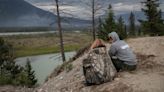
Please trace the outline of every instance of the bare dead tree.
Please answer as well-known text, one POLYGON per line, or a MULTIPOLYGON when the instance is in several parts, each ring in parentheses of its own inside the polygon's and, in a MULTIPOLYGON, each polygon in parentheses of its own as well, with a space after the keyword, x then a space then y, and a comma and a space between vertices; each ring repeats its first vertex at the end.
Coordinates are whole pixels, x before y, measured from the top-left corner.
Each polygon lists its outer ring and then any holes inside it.
POLYGON ((57 17, 57 21, 59 33, 60 39, 60 49, 62 57, 62 61, 65 62, 66 58, 65 60, 64 46, 63 41, 63 36, 61 24, 61 21, 59 7, 59 1, 57 0, 55 0, 56 5, 57 17))
POLYGON ((92 0, 92 28, 93 36, 93 40, 97 39, 96 38, 95 27, 95 0, 92 0))
POLYGON ((91 15, 92 21, 92 29, 91 27, 92 31, 93 40, 97 39, 96 38, 96 21, 95 23, 96 17, 100 15, 100 11, 104 11, 103 8, 103 4, 101 0, 89 0, 91 1, 87 0, 82 0, 80 1, 85 3, 87 7, 90 12, 89 16, 90 15, 91 15))
MULTIPOLYGON (((75 18, 76 17, 72 14, 67 12, 73 12, 67 9, 60 9, 61 4, 60 3, 59 5, 60 1, 58 0, 53 0, 55 1, 55 5, 56 9, 54 10, 54 14, 58 15, 57 16, 57 27, 59 28, 57 28, 59 32, 60 42, 60 48, 62 60, 63 62, 66 61, 64 50, 64 46, 63 41, 64 43, 63 36, 63 32, 61 22, 64 21, 68 23, 69 24, 70 24, 69 21, 68 21, 62 17, 61 18, 62 13, 63 15, 67 15, 71 16, 68 18, 72 18, 70 17, 75 18)), ((50 26, 54 25, 56 22, 55 21, 51 23, 50 26)), ((69 5, 67 4, 62 4, 63 5, 69 5)))

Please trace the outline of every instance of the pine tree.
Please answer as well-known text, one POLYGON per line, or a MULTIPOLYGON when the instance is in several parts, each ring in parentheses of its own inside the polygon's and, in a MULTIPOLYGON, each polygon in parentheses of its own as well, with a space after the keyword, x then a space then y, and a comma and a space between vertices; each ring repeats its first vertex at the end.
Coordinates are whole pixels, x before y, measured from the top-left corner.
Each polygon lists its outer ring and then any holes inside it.
POLYGON ((1 38, 0 39, 0 85, 4 85, 8 84, 13 85, 20 85, 27 86, 31 87, 36 84, 37 80, 36 80, 34 75, 34 71, 32 71, 32 66, 31 68, 30 62, 27 62, 26 66, 24 69, 22 66, 18 65, 14 62, 14 57, 13 53, 12 46, 8 44, 1 38))
POLYGON ((4 53, 5 53, 7 52, 3 49, 4 45, 4 41, 1 37, 0 40, 0 66, 3 64, 4 60, 4 53))
POLYGON ((135 26, 135 14, 134 16, 133 12, 131 12, 129 18, 129 35, 131 36, 135 36, 136 32, 135 29, 136 31, 135 26))
POLYGON ((34 86, 37 82, 37 79, 35 77, 35 71, 32 70, 31 64, 29 59, 27 59, 27 62, 25 67, 25 71, 27 74, 28 82, 27 86, 32 87, 30 86, 34 86))
POLYGON ((120 38, 120 39, 124 39, 128 36, 127 35, 124 23, 122 16, 120 16, 118 20, 117 27, 117 31, 116 31, 118 34, 120 38))
POLYGON ((142 7, 142 11, 145 13, 146 17, 146 20, 140 20, 141 24, 142 30, 144 30, 144 32, 149 34, 153 36, 156 35, 164 35, 164 25, 163 20, 161 16, 162 16, 161 14, 161 10, 159 8, 159 0, 144 0, 146 1, 140 3, 143 3, 145 7, 143 9, 142 7))
POLYGON ((97 34, 97 37, 100 39, 106 40, 107 38, 106 34, 107 36, 108 33, 104 30, 103 26, 103 22, 102 22, 101 18, 99 18, 99 22, 97 34))
POLYGON ((104 24, 103 25, 105 30, 109 32, 107 33, 114 31, 116 31, 116 25, 114 17, 114 13, 112 7, 112 5, 109 5, 109 9, 108 7, 109 11, 109 13, 107 19, 106 19, 104 24))
POLYGON ((112 7, 110 4, 108 10, 109 10, 108 15, 104 22, 105 23, 103 23, 99 25, 99 29, 97 33, 97 36, 104 40, 107 40, 108 36, 108 32, 109 33, 113 31, 116 31, 116 24, 114 18, 114 13, 112 9, 112 7))
POLYGON ((10 45, 6 44, 4 40, 1 38, 0 39, 0 65, 1 69, 0 67, 1 71, 1 75, 3 73, 9 73, 7 74, 12 76, 13 79, 14 77, 19 71, 17 71, 19 67, 16 65, 15 66, 15 62, 12 60, 14 59, 12 53, 11 54, 11 49, 10 45))
POLYGON ((6 44, 4 40, 1 38, 0 39, 0 84, 12 84, 14 79, 15 79, 18 74, 22 71, 22 67, 20 66, 15 64, 13 55, 12 51, 12 47, 8 44, 6 44))

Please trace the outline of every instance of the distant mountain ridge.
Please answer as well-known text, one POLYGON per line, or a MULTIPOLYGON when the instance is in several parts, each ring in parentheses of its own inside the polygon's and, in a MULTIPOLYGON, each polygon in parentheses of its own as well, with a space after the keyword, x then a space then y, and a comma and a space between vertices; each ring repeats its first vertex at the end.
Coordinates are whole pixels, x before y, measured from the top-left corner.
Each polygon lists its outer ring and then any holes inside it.
MULTIPOLYGON (((57 18, 54 14, 48 11, 43 10, 32 5, 23 0, 0 0, 0 27, 26 27, 24 28, 31 27, 50 27, 57 28, 56 22, 57 18)), ((62 17, 62 26, 64 29, 75 28, 85 28, 91 26, 91 20, 85 20, 77 18, 71 17, 62 17)), ((138 19, 144 19, 146 18, 143 13, 144 12, 138 11, 134 11, 134 12, 136 19, 136 24, 139 24, 138 19)), ((121 16, 122 16, 125 22, 125 24, 128 24, 130 12, 128 13, 122 14, 115 16, 115 19, 117 19, 121 16)), ((106 14, 102 16, 104 19, 107 14, 106 14)), ((162 13, 163 19, 164 17, 164 13, 162 13)), ((44 1, 46 0, 42 0, 44 1)), ((69 2, 71 2, 70 0, 69 2)), ((98 19, 97 20, 98 22, 98 19)))
POLYGON ((47 11, 45 11, 35 7, 28 3, 22 0, 0 0, 0 26, 2 27, 6 27, 10 26, 8 27, 25 26, 25 27, 32 26, 47 26, 52 22, 54 22, 52 21, 56 19, 55 18, 53 14, 47 11))
MULTIPOLYGON (((54 27, 56 26, 57 18, 54 14, 44 10, 38 8, 30 4, 23 0, 0 0, 0 27, 51 27, 49 26, 54 27)), ((73 26, 78 27, 81 25, 82 26, 88 26, 90 21, 78 19, 79 18, 63 17, 62 18, 62 23, 64 27, 67 27, 71 25, 73 28, 73 26)))

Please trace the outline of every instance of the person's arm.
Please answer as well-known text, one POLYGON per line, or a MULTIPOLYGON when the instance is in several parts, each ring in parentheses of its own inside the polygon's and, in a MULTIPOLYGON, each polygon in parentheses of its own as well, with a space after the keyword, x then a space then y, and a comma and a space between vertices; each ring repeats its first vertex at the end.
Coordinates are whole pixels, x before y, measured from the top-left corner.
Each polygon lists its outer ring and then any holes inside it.
POLYGON ((90 49, 93 49, 100 46, 104 46, 105 48, 105 46, 104 42, 100 39, 96 39, 91 46, 90 49))
POLYGON ((109 52, 110 57, 115 56, 117 51, 115 46, 111 45, 109 52))

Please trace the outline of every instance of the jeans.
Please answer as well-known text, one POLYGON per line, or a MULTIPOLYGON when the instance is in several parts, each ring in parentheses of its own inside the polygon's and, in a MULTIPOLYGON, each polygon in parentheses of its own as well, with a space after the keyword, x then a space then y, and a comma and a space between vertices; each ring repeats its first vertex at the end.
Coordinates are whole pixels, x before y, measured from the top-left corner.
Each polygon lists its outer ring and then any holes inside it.
POLYGON ((132 71, 136 69, 136 65, 128 65, 124 63, 124 61, 117 59, 112 59, 112 61, 118 73, 121 69, 122 70, 125 71, 123 70, 127 71, 125 70, 132 71))

